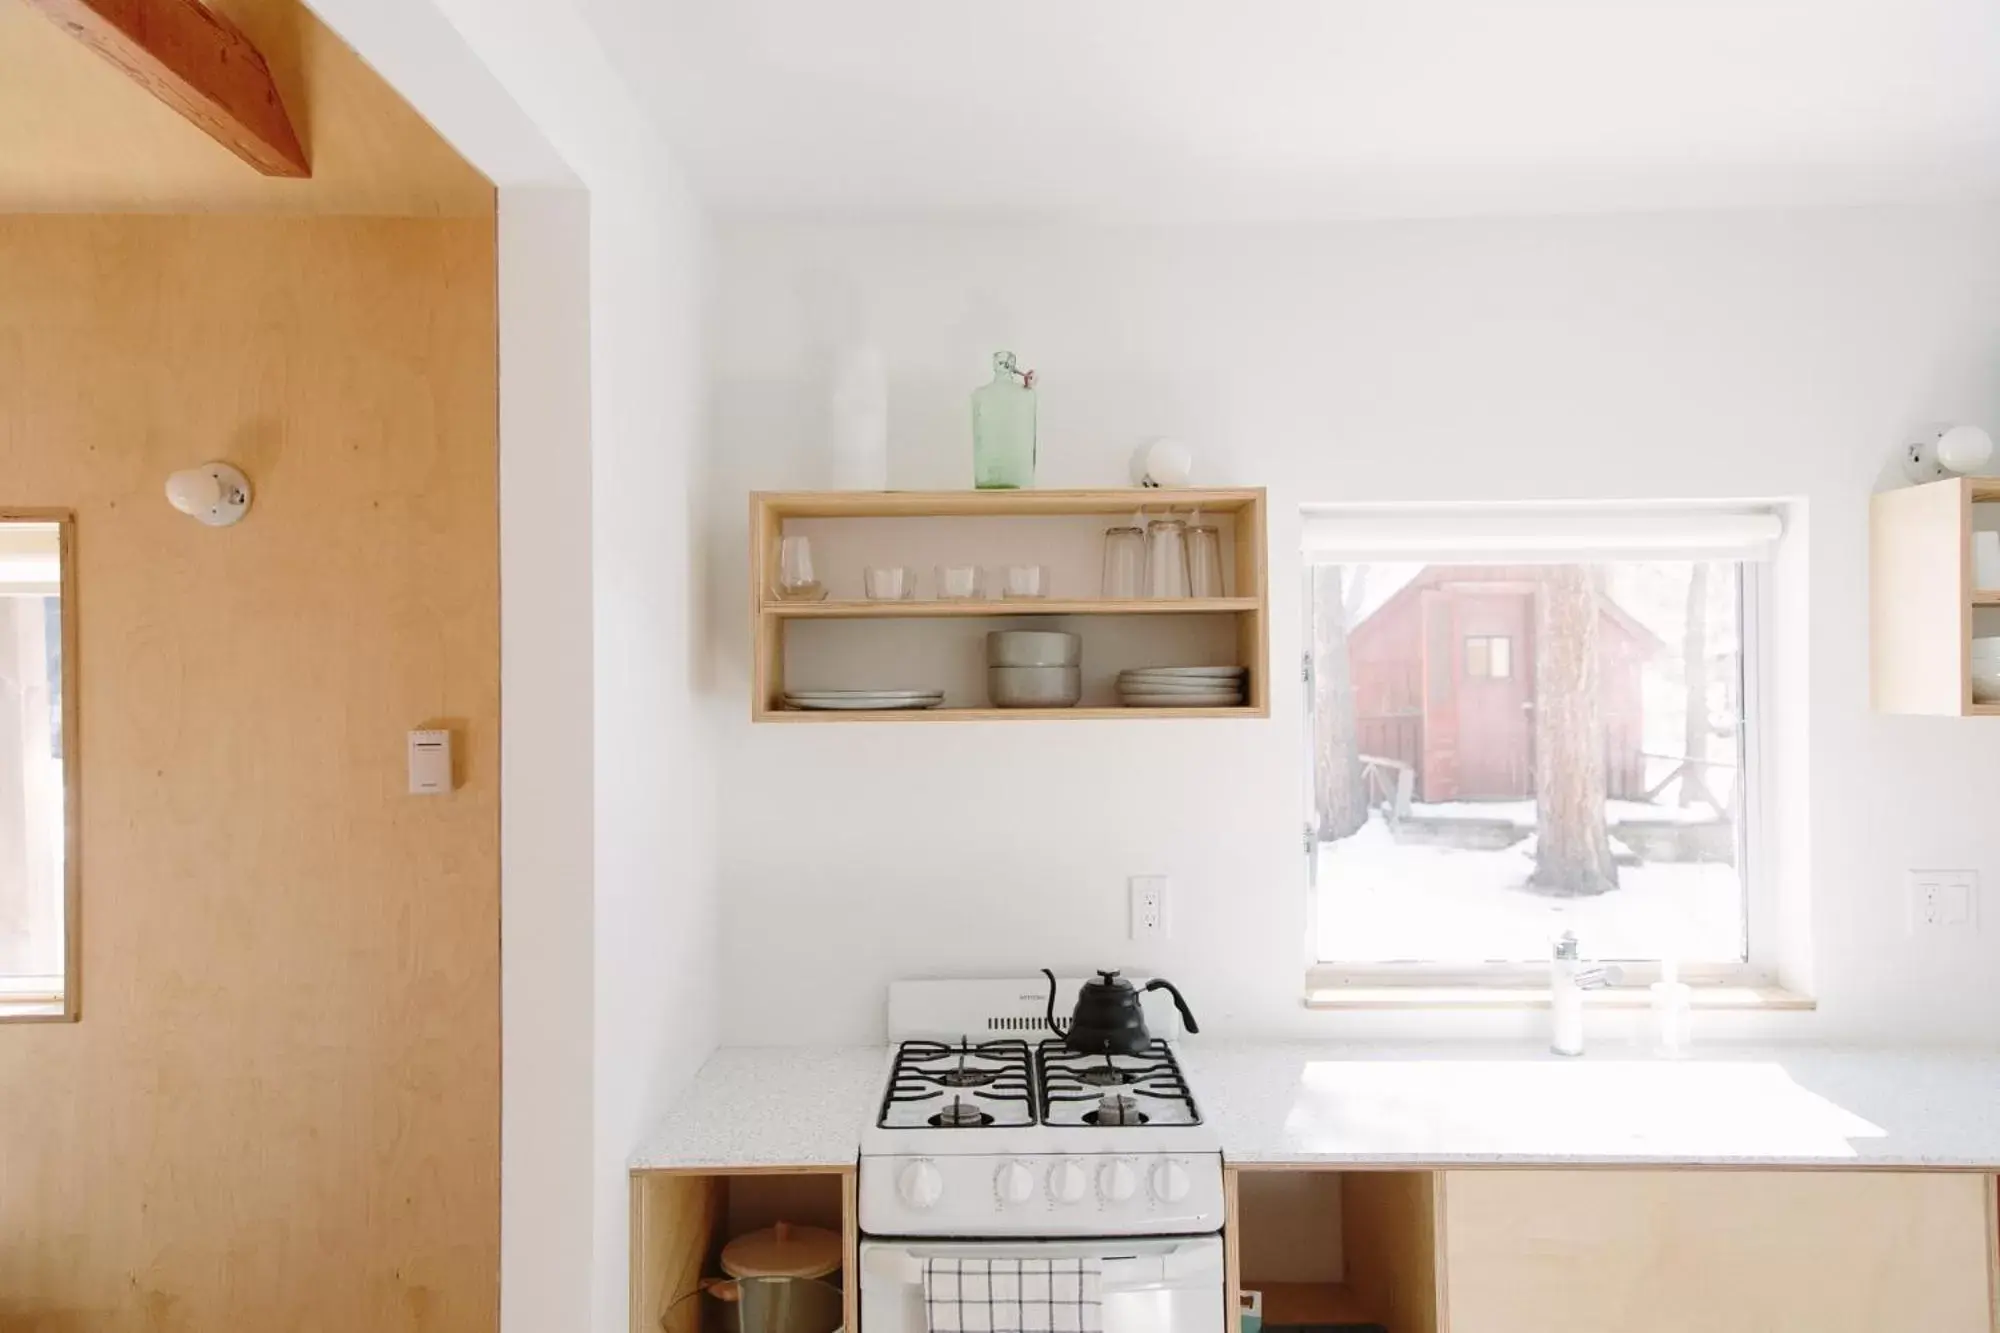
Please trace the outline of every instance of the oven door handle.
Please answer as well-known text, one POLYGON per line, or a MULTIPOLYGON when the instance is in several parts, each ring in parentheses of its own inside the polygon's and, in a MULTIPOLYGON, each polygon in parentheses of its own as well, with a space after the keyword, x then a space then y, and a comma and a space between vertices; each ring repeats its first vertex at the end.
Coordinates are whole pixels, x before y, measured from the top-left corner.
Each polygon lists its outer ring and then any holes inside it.
MULTIPOLYGON (((1161 1284, 1200 1274, 1207 1265, 1199 1251, 1191 1247, 1172 1251, 1167 1254, 1110 1258, 1098 1261, 1104 1288, 1126 1288, 1161 1284)), ((920 1285, 923 1281, 924 1259, 906 1251, 872 1250, 864 1256, 865 1275, 908 1285, 920 1285)))

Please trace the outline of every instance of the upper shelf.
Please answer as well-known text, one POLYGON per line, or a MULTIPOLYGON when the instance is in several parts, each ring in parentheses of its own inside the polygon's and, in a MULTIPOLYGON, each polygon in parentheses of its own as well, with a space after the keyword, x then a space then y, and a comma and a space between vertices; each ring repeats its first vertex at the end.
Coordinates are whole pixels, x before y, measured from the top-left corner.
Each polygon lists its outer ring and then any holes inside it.
POLYGON ((751 714, 757 722, 1000 721, 1126 719, 1157 717, 1262 718, 1269 710, 1266 494, 1262 488, 1118 489, 919 492, 764 492, 750 496, 751 714), (1224 598, 1130 599, 1093 596, 1100 587, 1106 532, 1144 517, 1190 519, 1197 511, 1217 532, 1224 598), (1050 616, 1085 642, 1081 705, 1073 708, 992 709, 982 641, 987 631, 1022 618, 1048 625, 1050 616), (1162 665, 1243 667, 1243 702, 1216 708, 1122 707, 1116 685, 1122 669, 1162 665), (787 688, 851 689, 889 682, 922 684, 944 694, 944 708, 903 713, 790 711, 787 688), (933 594, 942 565, 994 569, 1017 563, 1040 565, 1056 598, 941 600, 933 594), (775 590, 786 537, 807 541, 815 573, 833 598, 819 602, 783 600, 775 590), (863 570, 884 565, 912 569, 925 596, 907 601, 862 600, 863 570))
POLYGON ((1162 489, 1123 488, 1082 490, 819 492, 753 492, 751 506, 777 519, 796 518, 986 517, 1054 515, 1129 515, 1136 509, 1183 511, 1197 509, 1218 513, 1231 513, 1248 509, 1261 502, 1265 492, 1260 488, 1162 489))
POLYGON ((812 602, 765 600, 763 613, 786 619, 959 618, 1028 616, 1225 614, 1258 611, 1262 604, 1254 597, 1121 600, 1030 598, 987 600, 822 601, 812 602))

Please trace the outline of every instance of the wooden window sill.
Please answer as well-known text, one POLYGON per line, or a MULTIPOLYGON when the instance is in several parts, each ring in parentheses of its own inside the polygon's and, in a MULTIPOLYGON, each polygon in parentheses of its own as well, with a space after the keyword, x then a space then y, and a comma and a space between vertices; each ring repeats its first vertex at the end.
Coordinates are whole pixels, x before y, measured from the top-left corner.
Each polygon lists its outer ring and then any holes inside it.
POLYGON ((13 1022, 53 1022, 72 1021, 75 1016, 69 1012, 61 996, 0 996, 0 1023, 13 1022))
MULTIPOLYGON (((1384 985, 1309 987, 1302 1003, 1312 1010, 1524 1010, 1549 1008, 1551 999, 1546 988, 1508 987, 1384 985)), ((1815 998, 1777 986, 1695 985, 1692 989, 1692 1005, 1699 1010, 1778 1011, 1809 1011, 1817 1008, 1815 998)), ((1585 991, 1585 1005, 1595 1009, 1632 1010, 1649 1008, 1652 1002, 1649 988, 1626 986, 1585 991)))

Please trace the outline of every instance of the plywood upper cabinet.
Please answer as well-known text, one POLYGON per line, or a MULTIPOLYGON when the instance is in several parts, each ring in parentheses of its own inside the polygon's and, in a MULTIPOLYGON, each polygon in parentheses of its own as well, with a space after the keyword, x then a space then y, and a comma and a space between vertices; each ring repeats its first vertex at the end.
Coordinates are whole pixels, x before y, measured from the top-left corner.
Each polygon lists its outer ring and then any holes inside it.
POLYGON ((2000 617, 2000 594, 1978 591, 1973 575, 1972 536, 1977 505, 2000 501, 2000 478, 1959 478, 1876 494, 1871 501, 1870 568, 1871 701, 1876 712, 1955 716, 2000 715, 2000 704, 1974 703, 1970 670, 1971 643, 1980 616, 2000 617))
POLYGON ((1445 1289, 1449 1329, 1481 1333, 1877 1333, 1920 1329, 1927 1333, 1991 1333, 1992 1177, 1981 1174, 1709 1171, 1492 1171, 1447 1172, 1442 1188, 1445 1289))
POLYGON ((751 498, 749 557, 753 646, 752 717, 755 722, 818 723, 1177 718, 1261 718, 1269 713, 1266 497, 1262 489, 755 493, 751 498), (1197 515, 1217 529, 1225 596, 1175 599, 1105 599, 1100 594, 1105 529, 1147 519, 1197 515), (982 642, 995 628, 1061 629, 1083 640, 1083 699, 1080 708, 989 708, 982 642), (1223 708, 1120 707, 1114 684, 1121 668, 1160 666, 1240 666, 1248 670, 1243 703, 1223 708), (940 690, 945 706, 929 711, 795 712, 784 705, 786 688, 846 689, 917 687, 940 690), (806 539, 826 601, 789 601, 777 594, 782 542, 791 536, 806 539), (1005 564, 1042 565, 1053 584, 1047 597, 1011 600, 994 595, 992 572, 1005 564), (919 595, 907 601, 871 601, 862 596, 861 575, 867 565, 912 568, 919 595), (975 565, 989 575, 986 598, 953 602, 936 597, 935 570, 938 565, 975 565))

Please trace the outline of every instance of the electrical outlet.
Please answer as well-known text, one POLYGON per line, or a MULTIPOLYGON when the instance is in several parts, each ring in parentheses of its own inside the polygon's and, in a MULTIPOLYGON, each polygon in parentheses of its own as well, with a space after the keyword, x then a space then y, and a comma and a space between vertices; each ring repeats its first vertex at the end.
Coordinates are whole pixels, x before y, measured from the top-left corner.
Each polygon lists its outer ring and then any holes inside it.
POLYGON ((1170 934, 1168 911, 1168 877, 1161 875, 1131 876, 1129 880, 1130 906, 1130 924, 1129 937, 1133 940, 1166 939, 1170 934))
POLYGON ((1914 934, 1935 929, 1976 930, 1978 926, 1978 876, 1976 871, 1912 870, 1906 876, 1910 933, 1914 934))

